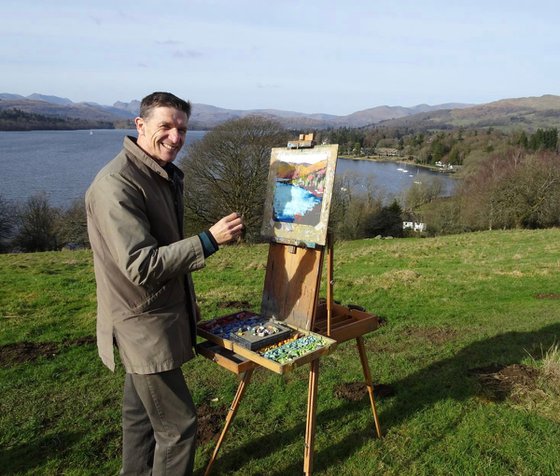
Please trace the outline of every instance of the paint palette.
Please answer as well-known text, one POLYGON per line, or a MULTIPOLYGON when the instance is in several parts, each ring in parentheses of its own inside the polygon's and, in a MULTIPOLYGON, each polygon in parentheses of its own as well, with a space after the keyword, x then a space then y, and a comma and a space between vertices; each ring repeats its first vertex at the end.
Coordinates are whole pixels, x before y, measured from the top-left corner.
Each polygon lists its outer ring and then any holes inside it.
POLYGON ((198 329, 203 332, 203 336, 207 338, 212 337, 222 339, 231 340, 231 335, 244 329, 260 325, 267 321, 268 319, 251 311, 244 310, 235 313, 211 320, 198 323, 198 329))
POLYGON ((229 339, 245 348, 252 350, 257 350, 275 343, 279 342, 288 338, 294 332, 290 328, 273 320, 268 320, 252 326, 244 326, 229 335, 229 339))
POLYGON ((203 329, 203 335, 208 338, 208 334, 217 339, 225 339, 236 343, 247 349, 254 350, 273 344, 286 339, 293 333, 292 329, 274 320, 249 311, 242 311, 209 321, 207 321, 198 324, 199 334, 203 329))

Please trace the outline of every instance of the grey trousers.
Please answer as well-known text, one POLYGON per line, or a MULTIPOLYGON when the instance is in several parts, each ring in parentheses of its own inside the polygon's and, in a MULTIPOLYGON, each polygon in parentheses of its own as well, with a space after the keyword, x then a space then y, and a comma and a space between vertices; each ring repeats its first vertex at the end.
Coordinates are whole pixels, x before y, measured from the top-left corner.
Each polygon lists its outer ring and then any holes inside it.
POLYGON ((165 372, 145 375, 135 374, 126 374, 124 388, 122 415, 123 437, 123 463, 120 475, 184 476, 193 474, 197 424, 195 407, 180 368, 165 372))

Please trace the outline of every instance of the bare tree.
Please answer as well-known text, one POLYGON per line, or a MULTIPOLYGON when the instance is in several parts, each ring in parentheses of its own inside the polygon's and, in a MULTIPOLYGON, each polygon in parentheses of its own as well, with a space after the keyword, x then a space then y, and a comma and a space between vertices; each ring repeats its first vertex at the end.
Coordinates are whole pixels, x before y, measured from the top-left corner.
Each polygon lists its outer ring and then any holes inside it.
POLYGON ((14 240, 15 245, 23 251, 32 252, 53 250, 57 249, 58 245, 56 230, 56 225, 60 214, 60 210, 50 205, 46 194, 42 193, 31 196, 22 207, 18 217, 18 229, 17 234, 14 240))
POLYGON ((17 212, 16 205, 7 199, 0 195, 0 250, 5 249, 8 241, 12 236, 13 231, 16 223, 17 212))
POLYGON ((285 147, 290 136, 278 123, 261 117, 252 116, 226 122, 206 134, 202 139, 191 146, 186 157, 182 160, 181 167, 185 174, 185 207, 187 214, 187 223, 189 217, 199 221, 200 225, 205 226, 213 223, 226 214, 235 211, 243 215, 246 228, 246 239, 255 240, 259 235, 266 191, 271 147, 285 147))
POLYGON ((413 183, 404 193, 404 202, 405 208, 409 211, 413 211, 421 206, 429 203, 441 196, 443 189, 443 180, 439 177, 432 177, 420 183, 413 183))
POLYGON ((83 200, 76 200, 71 204, 69 208, 61 212, 57 221, 56 232, 58 239, 59 246, 63 246, 71 248, 81 248, 89 246, 89 239, 87 233, 87 221, 86 217, 85 204, 83 200))
POLYGON ((559 204, 560 192, 560 166, 558 162, 558 155, 545 152, 527 156, 521 167, 517 167, 500 188, 503 194, 502 203, 503 214, 508 218, 504 222, 504 227, 539 228, 558 225, 560 220, 560 208, 559 204))
POLYGON ((461 202, 461 219, 471 229, 541 228, 560 225, 560 162, 556 153, 542 151, 535 154, 520 154, 515 150, 508 153, 494 156, 474 174, 466 179, 458 195, 461 202))
POLYGON ((377 190, 373 183, 363 182, 357 175, 346 174, 336 178, 334 188, 329 221, 329 228, 335 239, 358 239, 371 236, 371 224, 383 208, 383 202, 385 198, 381 190, 377 190))

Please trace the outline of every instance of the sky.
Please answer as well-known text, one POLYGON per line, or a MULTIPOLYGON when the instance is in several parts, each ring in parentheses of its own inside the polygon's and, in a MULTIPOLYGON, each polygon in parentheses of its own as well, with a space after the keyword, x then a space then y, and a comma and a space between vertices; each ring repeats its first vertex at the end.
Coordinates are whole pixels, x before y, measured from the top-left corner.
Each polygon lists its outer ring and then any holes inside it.
POLYGON ((154 91, 169 91, 187 100, 229 109, 265 109, 343 115, 382 105, 396 106, 435 105, 449 103, 481 104, 503 99, 553 94, 560 95, 560 2, 556 0, 423 0, 301 0, 134 0, 2 0, 0 15, 0 93, 30 94, 37 93, 66 97, 75 102, 89 101, 107 105, 139 99, 154 91))

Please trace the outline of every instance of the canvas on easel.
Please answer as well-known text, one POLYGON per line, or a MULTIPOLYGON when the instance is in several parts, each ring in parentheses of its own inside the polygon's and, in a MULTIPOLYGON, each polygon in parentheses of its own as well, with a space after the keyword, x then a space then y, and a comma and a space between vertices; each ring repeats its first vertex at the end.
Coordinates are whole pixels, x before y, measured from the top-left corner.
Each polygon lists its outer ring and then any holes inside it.
POLYGON ((311 148, 272 148, 262 231, 262 235, 274 241, 297 244, 306 243, 325 245, 327 234, 330 207, 334 182, 338 145, 324 145, 311 148))

